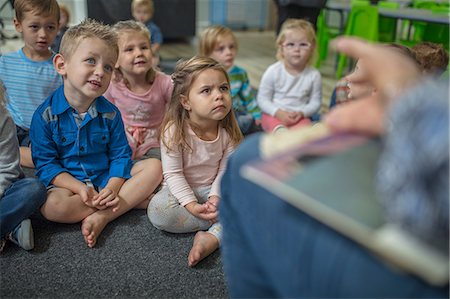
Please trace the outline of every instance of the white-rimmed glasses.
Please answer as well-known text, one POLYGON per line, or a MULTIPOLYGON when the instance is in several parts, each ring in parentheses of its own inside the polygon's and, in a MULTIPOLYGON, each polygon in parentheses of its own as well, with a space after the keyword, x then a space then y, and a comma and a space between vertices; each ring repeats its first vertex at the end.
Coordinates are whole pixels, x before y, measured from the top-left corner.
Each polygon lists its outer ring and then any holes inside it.
POLYGON ((310 48, 311 47, 311 43, 307 42, 296 42, 298 43, 292 42, 287 42, 282 44, 282 46, 288 50, 293 50, 297 48, 297 47, 302 50, 306 50, 310 48))

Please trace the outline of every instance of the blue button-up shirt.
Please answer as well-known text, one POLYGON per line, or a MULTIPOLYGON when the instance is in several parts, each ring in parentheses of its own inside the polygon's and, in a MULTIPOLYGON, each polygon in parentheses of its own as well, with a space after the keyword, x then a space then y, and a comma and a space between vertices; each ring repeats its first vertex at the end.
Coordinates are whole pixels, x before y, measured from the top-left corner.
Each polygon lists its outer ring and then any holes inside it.
POLYGON ((39 177, 47 187, 57 175, 63 172, 67 172, 80 181, 91 180, 95 186, 105 187, 111 177, 130 178, 131 162, 131 151, 125 134, 124 127, 119 110, 102 96, 95 99, 82 121, 78 125, 75 116, 79 116, 76 110, 70 106, 65 97, 63 86, 61 86, 39 106, 33 115, 30 132, 33 160, 39 177))

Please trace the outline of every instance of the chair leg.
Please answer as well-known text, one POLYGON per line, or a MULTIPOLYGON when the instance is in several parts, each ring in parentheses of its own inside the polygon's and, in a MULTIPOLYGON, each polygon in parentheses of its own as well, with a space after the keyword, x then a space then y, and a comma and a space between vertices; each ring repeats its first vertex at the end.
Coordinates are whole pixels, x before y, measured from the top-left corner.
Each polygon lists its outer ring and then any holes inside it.
POLYGON ((336 79, 340 79, 345 68, 347 63, 347 58, 345 55, 341 54, 339 54, 338 59, 338 63, 335 76, 336 76, 336 79))

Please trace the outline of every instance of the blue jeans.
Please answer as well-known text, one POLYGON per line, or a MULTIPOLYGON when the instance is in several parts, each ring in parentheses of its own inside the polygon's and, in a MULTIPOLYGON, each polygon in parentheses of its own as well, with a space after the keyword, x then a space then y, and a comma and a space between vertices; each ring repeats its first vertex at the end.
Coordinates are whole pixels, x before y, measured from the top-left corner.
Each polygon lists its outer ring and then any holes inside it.
POLYGON ((416 277, 395 271, 362 247, 295 208, 269 192, 243 178, 239 173, 241 166, 253 158, 259 158, 259 141, 262 134, 256 134, 247 138, 230 158, 221 184, 222 198, 220 205, 220 220, 223 226, 222 256, 230 297, 235 298, 243 297, 260 298, 280 297, 297 298, 312 298, 323 297, 346 298, 355 297, 448 298, 449 292, 448 287, 438 288, 432 287, 416 277))
POLYGON ((3 195, 0 199, 0 233, 2 239, 24 220, 30 217, 45 201, 47 196, 47 192, 45 187, 37 178, 25 178, 17 181, 12 184, 5 191, 3 195))

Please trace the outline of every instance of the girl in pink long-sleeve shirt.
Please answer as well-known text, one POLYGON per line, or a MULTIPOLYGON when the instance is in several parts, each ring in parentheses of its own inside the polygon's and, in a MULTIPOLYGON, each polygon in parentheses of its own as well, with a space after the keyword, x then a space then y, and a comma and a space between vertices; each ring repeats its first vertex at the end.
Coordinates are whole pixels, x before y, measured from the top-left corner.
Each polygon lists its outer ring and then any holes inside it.
POLYGON ((152 55, 149 30, 139 22, 130 20, 116 23, 113 27, 118 36, 119 55, 115 68, 114 76, 104 96, 119 108, 125 127, 126 135, 132 151, 132 157, 135 162, 131 174, 142 172, 143 181, 140 185, 141 190, 135 191, 145 193, 149 198, 138 207, 146 208, 153 193, 162 180, 162 171, 158 133, 167 107, 169 102, 173 87, 170 76, 154 70, 152 66, 152 55))
POLYGON ((211 58, 201 57, 194 57, 178 64, 172 77, 174 84, 174 90, 168 111, 162 124, 161 139, 161 157, 163 169, 164 181, 163 186, 151 201, 148 207, 148 216, 153 225, 159 229, 175 233, 182 233, 198 231, 195 237, 193 245, 188 257, 188 265, 192 267, 219 247, 221 236, 221 225, 217 222, 218 212, 217 207, 220 197, 219 185, 228 157, 241 140, 242 136, 234 114, 230 112, 232 108, 229 79, 226 70, 217 62, 211 58))

